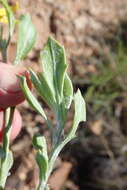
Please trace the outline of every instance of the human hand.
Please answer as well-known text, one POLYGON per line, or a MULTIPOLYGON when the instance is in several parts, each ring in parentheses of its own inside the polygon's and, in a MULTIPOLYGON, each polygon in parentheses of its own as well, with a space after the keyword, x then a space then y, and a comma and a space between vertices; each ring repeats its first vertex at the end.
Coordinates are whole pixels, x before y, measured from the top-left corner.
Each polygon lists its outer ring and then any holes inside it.
POLYGON ((19 104, 24 101, 25 98, 22 91, 20 87, 19 79, 18 79, 17 75, 24 75, 26 77, 29 88, 31 88, 31 83, 29 77, 29 75, 25 68, 24 68, 20 66, 14 66, 9 64, 1 63, 0 64, 0 109, 6 109, 8 107, 17 106, 15 105, 19 104))
MULTIPOLYGON (((10 64, 0 63, 0 142, 2 142, 3 135, 4 131, 4 116, 3 118, 4 109, 8 108, 9 107, 15 106, 18 104, 19 104, 25 100, 25 98, 20 87, 19 78, 18 79, 17 75, 24 75, 26 78, 29 88, 31 88, 31 83, 29 77, 29 75, 25 68, 20 66, 14 66, 10 64)), ((11 128, 12 127, 10 139, 12 140, 16 138, 16 137, 19 133, 21 129, 22 123, 22 119, 20 113, 16 110, 15 110, 13 119, 11 128)))

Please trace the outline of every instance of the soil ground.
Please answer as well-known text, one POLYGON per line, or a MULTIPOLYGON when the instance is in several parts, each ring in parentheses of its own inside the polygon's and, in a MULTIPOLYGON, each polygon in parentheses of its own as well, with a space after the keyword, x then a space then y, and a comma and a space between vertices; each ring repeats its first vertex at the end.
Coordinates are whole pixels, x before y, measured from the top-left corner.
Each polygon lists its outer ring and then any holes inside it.
MULTIPOLYGON (((27 67, 32 67, 36 73, 40 68, 38 59, 40 50, 42 49, 49 35, 53 36, 65 46, 69 66, 68 71, 72 79, 74 85, 74 89, 80 88, 84 97, 91 83, 91 77, 99 73, 98 65, 103 63, 103 59, 108 56, 112 58, 112 54, 116 52, 116 45, 118 38, 126 45, 127 25, 127 0, 53 0, 20 0, 20 9, 16 16, 28 12, 31 14, 33 22, 38 33, 38 40, 33 50, 26 59, 23 64, 27 67)), ((104 109, 100 105, 99 110, 95 109, 93 100, 87 102, 87 122, 80 125, 77 135, 77 138, 70 143, 65 147, 57 161, 54 171, 50 179, 51 189, 58 190, 62 189, 75 190, 127 190, 127 136, 127 106, 126 95, 127 93, 126 88, 117 97, 112 100, 108 106, 104 109), (111 112, 106 111, 109 107, 111 112)), ((23 127, 21 132, 17 139, 12 143, 11 148, 14 154, 14 164, 7 182, 6 190, 34 190, 38 180, 38 169, 34 159, 35 154, 31 142, 33 134, 39 132, 45 135, 49 138, 49 132, 43 120, 29 106, 26 101, 23 104, 18 106, 23 118, 23 127)), ((16 47, 16 35, 13 36, 9 51, 9 61, 13 61, 16 47)), ((53 115, 38 95, 37 97, 43 104, 45 110, 52 119, 53 115)), ((70 112, 68 117, 67 128, 71 127, 72 117, 72 113, 70 112)), ((97 87, 95 94, 99 91, 97 87)), ((125 87, 127 79, 125 77, 125 87)))

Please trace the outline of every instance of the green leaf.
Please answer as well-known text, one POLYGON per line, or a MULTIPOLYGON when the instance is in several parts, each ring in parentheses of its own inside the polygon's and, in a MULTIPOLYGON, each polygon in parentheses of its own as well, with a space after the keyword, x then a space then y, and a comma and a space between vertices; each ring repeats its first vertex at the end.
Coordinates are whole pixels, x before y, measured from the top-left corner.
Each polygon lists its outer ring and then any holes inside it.
POLYGON ((47 120, 47 118, 45 114, 43 109, 37 100, 33 95, 27 85, 26 78, 23 76, 19 76, 20 80, 20 84, 23 92, 24 92, 24 94, 28 102, 33 108, 34 109, 46 120, 47 120))
POLYGON ((30 72, 31 76, 31 80, 34 85, 34 87, 35 87, 37 91, 44 100, 51 108, 55 107, 56 102, 55 97, 55 96, 49 87, 45 79, 46 78, 44 78, 42 73, 39 73, 39 79, 36 74, 31 70, 30 72))
POLYGON ((65 72, 67 67, 65 53, 64 47, 60 45, 57 41, 50 37, 49 37, 48 41, 40 55, 42 67, 43 67, 43 76, 50 89, 53 94, 55 94, 58 103, 59 105, 62 100, 63 96, 63 90, 64 82, 65 72))
POLYGON ((74 96, 74 100, 75 110, 74 118, 72 127, 69 133, 66 138, 64 143, 69 142, 69 140, 70 140, 75 137, 75 134, 77 130, 79 123, 83 121, 85 122, 86 120, 86 105, 83 97, 79 89, 78 90, 74 96))
POLYGON ((45 158, 41 152, 38 152, 36 156, 36 160, 39 168, 39 176, 41 180, 43 179, 44 181, 46 177, 47 167, 48 169, 48 164, 45 158))
POLYGON ((47 145, 46 140, 44 136, 34 136, 33 139, 33 144, 35 148, 39 149, 38 153, 37 151, 36 159, 39 167, 40 173, 40 178, 41 180, 46 178, 46 172, 48 168, 48 158, 47 149, 47 145))
POLYGON ((46 152, 46 142, 45 138, 39 135, 35 135, 33 138, 33 144, 36 149, 40 149, 41 150, 45 149, 46 152))
POLYGON ((85 102, 81 94, 80 90, 78 90, 74 97, 75 109, 75 113, 74 118, 73 125, 69 133, 63 141, 58 144, 57 144, 50 157, 49 162, 49 173, 51 172, 56 159, 58 155, 64 146, 71 140, 75 137, 75 134, 79 124, 82 121, 86 121, 86 107, 85 102))
POLYGON ((22 15, 20 19, 19 25, 18 40, 17 47, 17 51, 15 60, 15 64, 18 64, 19 62, 20 61, 26 57, 29 52, 33 47, 35 43, 36 39, 36 33, 35 28, 31 20, 31 18, 29 14, 25 14, 27 15, 22 15))
POLYGON ((9 170, 10 170, 13 164, 13 157, 12 152, 8 151, 10 152, 7 152, 5 159, 0 159, 0 163, 1 161, 0 165, 1 169, 0 170, 0 188, 4 189, 6 181, 7 178, 9 174, 9 170))
POLYGON ((81 94, 80 90, 78 89, 77 93, 74 95, 75 111, 74 119, 72 129, 70 132, 70 135, 73 136, 73 135, 75 136, 76 131, 80 122, 82 121, 86 121, 86 107, 84 99, 81 94))
POLYGON ((66 109, 69 109, 73 98, 73 88, 72 83, 67 73, 65 74, 64 85, 63 91, 64 97, 64 104, 66 109))

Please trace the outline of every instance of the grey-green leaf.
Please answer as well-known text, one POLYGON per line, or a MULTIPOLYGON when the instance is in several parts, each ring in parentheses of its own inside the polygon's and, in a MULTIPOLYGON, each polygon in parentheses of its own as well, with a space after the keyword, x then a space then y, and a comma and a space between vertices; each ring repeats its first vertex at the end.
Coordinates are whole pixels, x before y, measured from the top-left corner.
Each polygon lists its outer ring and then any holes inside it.
POLYGON ((33 138, 33 144, 36 149, 39 149, 44 151, 45 153, 46 154, 47 154, 46 151, 47 153, 47 148, 46 141, 44 135, 43 137, 39 135, 35 135, 33 138))
POLYGON ((37 152, 36 159, 39 167, 40 173, 40 179, 44 178, 42 179, 45 179, 46 176, 45 176, 48 166, 48 158, 47 149, 47 145, 46 140, 44 136, 34 136, 33 141, 34 148, 35 146, 39 151, 37 152))
POLYGON ((74 118, 73 125, 69 133, 61 144, 57 146, 55 153, 54 151, 54 156, 57 155, 57 151, 60 152, 63 147, 72 139, 75 137, 75 134, 77 130, 78 126, 81 121, 86 121, 86 107, 84 99, 81 94, 80 90, 78 89, 77 93, 74 96, 75 112, 74 118))
POLYGON ((36 156, 36 160, 39 168, 39 176, 42 181, 42 179, 45 180, 46 176, 46 172, 48 167, 48 163, 45 158, 41 152, 38 152, 36 156))
POLYGON ((58 155, 64 146, 71 140, 75 137, 75 134, 79 124, 82 121, 86 121, 86 107, 85 102, 81 94, 80 90, 78 90, 74 97, 75 109, 75 113, 74 118, 73 125, 70 131, 66 137, 61 143, 56 146, 51 158, 49 160, 49 169, 51 172, 54 163, 58 155))
POLYGON ((31 18, 29 14, 25 14, 27 15, 22 15, 20 19, 19 28, 18 36, 17 49, 15 61, 15 64, 18 64, 21 60, 25 58, 29 52, 33 47, 35 43, 36 39, 36 33, 35 28, 31 20, 31 18))
POLYGON ((19 76, 20 80, 20 83, 22 90, 23 91, 26 98, 29 103, 33 108, 34 109, 46 120, 47 120, 47 118, 42 107, 37 100, 33 95, 27 85, 26 78, 23 76, 19 76))
POLYGON ((75 111, 75 112, 73 124, 71 132, 71 135, 75 135, 77 129, 80 122, 82 121, 86 121, 86 107, 84 99, 81 94, 80 90, 78 89, 77 93, 74 95, 75 111))
POLYGON ((0 180, 0 188, 3 189, 4 189, 6 181, 7 178, 9 174, 9 170, 10 170, 13 164, 13 156, 11 151, 9 151, 9 153, 8 151, 4 160, 2 158, 1 162, 2 160, 2 165, 0 167, 1 167, 0 180))
POLYGON ((55 96, 49 87, 47 82, 43 76, 43 73, 39 73, 39 79, 38 77, 32 70, 30 71, 32 83, 34 84, 34 86, 40 95, 51 108, 55 107, 55 101, 56 103, 55 96))
POLYGON ((60 45, 57 41, 50 37, 49 37, 48 41, 40 55, 42 67, 43 69, 43 75, 49 87, 53 93, 54 94, 56 94, 57 102, 58 100, 59 104, 62 99, 63 93, 63 89, 65 73, 67 67, 65 53, 64 47, 60 45))
POLYGON ((66 72, 64 82, 64 86, 63 90, 64 100, 65 108, 68 109, 69 109, 73 98, 73 88, 72 83, 67 73, 66 72))

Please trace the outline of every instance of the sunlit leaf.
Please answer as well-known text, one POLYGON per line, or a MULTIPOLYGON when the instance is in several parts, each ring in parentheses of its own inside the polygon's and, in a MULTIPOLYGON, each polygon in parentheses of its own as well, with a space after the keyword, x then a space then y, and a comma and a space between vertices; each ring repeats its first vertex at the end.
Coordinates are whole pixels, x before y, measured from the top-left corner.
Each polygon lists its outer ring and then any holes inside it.
POLYGON ((78 126, 81 121, 86 121, 86 107, 84 99, 81 94, 80 90, 78 89, 77 93, 74 95, 75 112, 73 124, 72 129, 70 135, 75 135, 76 131, 78 126))
POLYGON ((3 159, 1 160, 2 164, 0 164, 1 169, 0 178, 0 189, 4 189, 7 177, 8 177, 9 173, 10 170, 13 164, 13 157, 12 152, 8 151, 10 152, 7 152, 5 159, 3 159))
POLYGON ((29 14, 25 14, 27 15, 22 15, 19 22, 19 30, 18 34, 17 51, 15 60, 15 64, 18 64, 20 61, 21 60, 25 58, 29 52, 33 47, 35 43, 36 39, 36 33, 35 28, 31 20, 31 18, 29 14))
POLYGON ((26 78, 22 76, 19 76, 20 80, 20 82, 22 90, 23 91, 26 98, 29 103, 33 108, 34 109, 46 120, 47 120, 47 118, 42 107, 37 100, 33 95, 27 85, 26 78))
POLYGON ((38 151, 36 157, 36 158, 40 172, 39 171, 40 177, 40 179, 45 179, 46 172, 48 167, 48 158, 47 149, 47 145, 46 140, 44 136, 34 136, 33 139, 33 144, 36 149, 38 149, 38 151))
POLYGON ((55 162, 56 159, 58 155, 63 148, 68 142, 74 138, 79 124, 82 121, 86 121, 86 107, 85 102, 81 94, 80 90, 78 90, 76 94, 74 96, 75 112, 74 118, 73 125, 70 131, 63 141, 59 144, 57 144, 49 161, 49 170, 52 170, 52 167, 55 162))
POLYGON ((45 79, 49 87, 53 93, 54 94, 56 95, 56 98, 59 104, 62 100, 63 94, 63 90, 64 82, 65 72, 67 67, 65 54, 64 47, 60 45, 57 41, 50 37, 43 50, 40 55, 41 58, 41 62, 43 70, 43 76, 45 79))
POLYGON ((39 73, 39 79, 38 76, 31 70, 30 72, 31 76, 31 80, 34 85, 34 87, 35 87, 37 91, 40 95, 51 108, 54 107, 55 107, 55 105, 56 101, 55 96, 49 87, 47 83, 47 82, 43 76, 43 74, 41 73, 39 73))
POLYGON ((63 87, 64 100, 65 108, 69 109, 73 98, 73 88, 72 83, 67 73, 66 73, 64 81, 64 89, 63 87))

